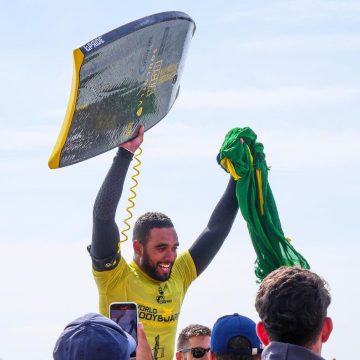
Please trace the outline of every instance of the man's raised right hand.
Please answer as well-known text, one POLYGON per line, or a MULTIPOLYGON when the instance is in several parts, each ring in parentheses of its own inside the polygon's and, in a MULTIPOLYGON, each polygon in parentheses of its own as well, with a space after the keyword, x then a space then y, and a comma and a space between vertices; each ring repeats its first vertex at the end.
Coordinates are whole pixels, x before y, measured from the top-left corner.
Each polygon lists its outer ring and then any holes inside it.
POLYGON ((143 141, 144 133, 145 130, 143 125, 141 125, 138 131, 138 133, 136 137, 120 145, 119 147, 121 147, 131 152, 131 153, 135 153, 135 152, 139 146, 140 146, 143 141))

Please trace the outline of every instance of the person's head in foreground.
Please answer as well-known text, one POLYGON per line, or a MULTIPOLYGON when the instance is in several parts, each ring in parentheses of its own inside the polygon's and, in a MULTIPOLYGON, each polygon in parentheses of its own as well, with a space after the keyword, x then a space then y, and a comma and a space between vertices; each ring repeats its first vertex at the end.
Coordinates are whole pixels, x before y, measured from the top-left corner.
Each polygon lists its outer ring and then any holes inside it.
POLYGON ((191 360, 195 359, 210 360, 210 343, 211 329, 206 326, 201 325, 197 324, 191 324, 183 329, 178 336, 177 345, 176 360, 191 360))
POLYGON ((262 344, 256 333, 256 325, 254 321, 247 317, 237 314, 220 317, 213 326, 211 340, 211 359, 215 360, 261 360, 262 344))
POLYGON ((288 267, 284 266, 270 273, 260 284, 256 297, 255 306, 261 320, 257 326, 257 332, 264 345, 269 345, 264 351, 263 356, 274 354, 287 353, 287 355, 305 353, 307 359, 320 359, 322 344, 328 340, 333 327, 331 318, 327 317, 327 309, 331 302, 331 298, 327 282, 316 274, 308 270, 297 267, 288 267))
POLYGON ((113 321, 99 314, 89 313, 73 321, 67 325, 57 341, 53 353, 53 360, 129 360, 131 353, 135 351, 136 347, 135 340, 129 335, 117 324, 113 321))

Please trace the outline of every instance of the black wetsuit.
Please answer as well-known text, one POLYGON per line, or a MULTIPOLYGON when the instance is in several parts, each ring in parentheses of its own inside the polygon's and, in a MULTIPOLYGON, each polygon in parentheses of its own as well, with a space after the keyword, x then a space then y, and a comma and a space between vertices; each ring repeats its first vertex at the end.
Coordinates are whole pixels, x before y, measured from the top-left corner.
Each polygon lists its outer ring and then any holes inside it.
MULTIPOLYGON (((118 251, 119 231, 115 221, 116 210, 122 193, 123 186, 128 168, 133 156, 130 152, 120 147, 111 167, 100 189, 95 202, 93 213, 93 226, 92 243, 90 251, 94 269, 98 271, 110 270, 116 266, 120 258, 118 251)), ((215 208, 206 227, 190 248, 189 252, 195 264, 197 275, 201 274, 209 264, 219 250, 230 230, 238 210, 238 205, 235 192, 236 182, 231 178, 224 193, 215 208)))

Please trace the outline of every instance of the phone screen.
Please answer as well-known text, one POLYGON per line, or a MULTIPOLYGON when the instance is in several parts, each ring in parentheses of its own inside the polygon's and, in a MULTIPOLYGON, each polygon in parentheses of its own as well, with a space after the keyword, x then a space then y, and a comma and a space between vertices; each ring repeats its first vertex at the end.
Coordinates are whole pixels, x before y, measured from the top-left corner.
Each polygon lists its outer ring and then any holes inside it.
MULTIPOLYGON (((111 303, 109 311, 110 315, 110 319, 114 321, 119 325, 129 334, 134 338, 137 345, 138 341, 137 336, 138 312, 138 308, 136 303, 130 302, 118 302, 114 303, 111 303)), ((135 357, 135 352, 129 356, 131 357, 135 357)))

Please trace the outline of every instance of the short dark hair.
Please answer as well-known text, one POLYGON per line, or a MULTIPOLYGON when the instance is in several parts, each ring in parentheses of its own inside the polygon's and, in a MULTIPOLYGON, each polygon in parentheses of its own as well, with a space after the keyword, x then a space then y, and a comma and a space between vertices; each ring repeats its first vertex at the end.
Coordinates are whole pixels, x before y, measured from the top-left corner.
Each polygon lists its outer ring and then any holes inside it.
POLYGON ((331 298, 328 285, 326 281, 316 274, 310 271, 296 266, 292 267, 288 267, 282 266, 268 275, 260 284, 256 297, 255 307, 271 341, 275 341, 284 342, 306 347, 311 346, 317 339, 320 333, 325 319, 327 315, 327 309, 331 302, 331 298))
POLYGON ((166 215, 160 212, 147 212, 139 217, 134 226, 133 233, 133 240, 137 239, 140 243, 145 244, 148 238, 149 233, 151 229, 156 228, 170 228, 174 226, 170 218, 166 215))
POLYGON ((177 351, 187 346, 188 344, 189 339, 194 337, 201 336, 211 336, 211 329, 208 327, 203 325, 195 324, 190 324, 181 331, 178 337, 177 344, 177 351))
MULTIPOLYGON (((254 355, 234 354, 221 354, 215 353, 216 357, 217 360, 260 360, 261 358, 261 354, 254 355)), ((235 336, 229 341, 228 346, 229 349, 250 348, 249 349, 253 348, 249 340, 243 336, 235 336)))

